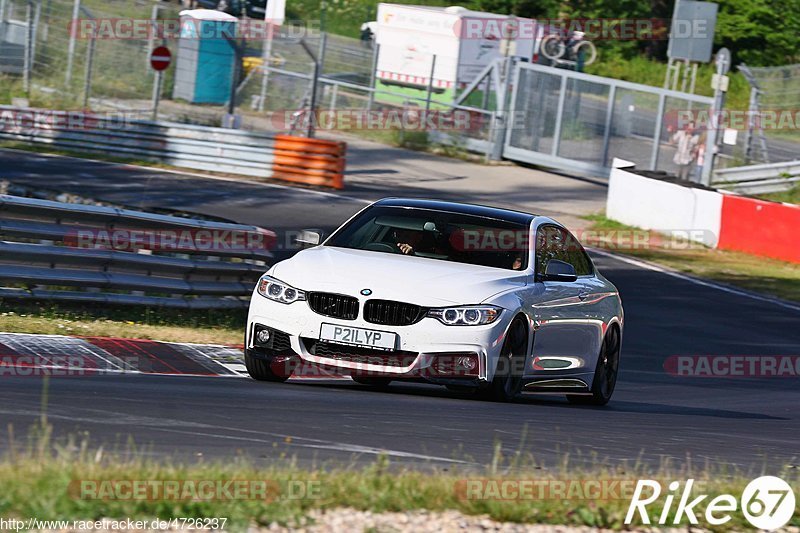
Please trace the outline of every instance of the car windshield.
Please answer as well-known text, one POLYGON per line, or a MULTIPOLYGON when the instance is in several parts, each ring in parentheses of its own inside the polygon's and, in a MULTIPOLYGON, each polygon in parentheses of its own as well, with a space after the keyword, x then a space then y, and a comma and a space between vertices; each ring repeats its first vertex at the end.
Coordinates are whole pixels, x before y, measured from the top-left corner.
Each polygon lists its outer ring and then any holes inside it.
POLYGON ((364 211, 331 236, 325 246, 330 246, 386 253, 410 255, 432 259, 514 270, 523 270, 527 267, 529 236, 527 225, 507 221, 464 214, 412 208, 379 206, 364 211))

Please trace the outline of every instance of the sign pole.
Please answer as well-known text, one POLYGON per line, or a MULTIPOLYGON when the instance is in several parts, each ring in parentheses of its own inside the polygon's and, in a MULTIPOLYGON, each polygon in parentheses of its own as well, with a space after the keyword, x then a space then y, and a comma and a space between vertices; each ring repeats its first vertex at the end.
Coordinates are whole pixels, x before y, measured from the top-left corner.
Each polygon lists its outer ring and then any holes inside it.
POLYGON ((158 121, 158 108, 160 100, 160 96, 162 83, 162 71, 158 70, 160 71, 156 71, 155 76, 152 95, 152 105, 153 109, 152 116, 152 121, 158 121))
POLYGON ((715 61, 716 67, 716 74, 713 82, 714 94, 714 100, 708 122, 703 166, 701 172, 701 184, 706 186, 710 185, 716 155, 718 134, 720 128, 726 89, 724 79, 730 68, 731 62, 731 56, 730 51, 726 48, 722 48, 717 52, 715 61))
POLYGON ((158 109, 163 80, 163 72, 171 63, 172 58, 171 53, 167 47, 163 44, 153 49, 150 54, 149 61, 151 66, 155 71, 155 75, 152 96, 152 120, 157 122, 158 116, 158 109))

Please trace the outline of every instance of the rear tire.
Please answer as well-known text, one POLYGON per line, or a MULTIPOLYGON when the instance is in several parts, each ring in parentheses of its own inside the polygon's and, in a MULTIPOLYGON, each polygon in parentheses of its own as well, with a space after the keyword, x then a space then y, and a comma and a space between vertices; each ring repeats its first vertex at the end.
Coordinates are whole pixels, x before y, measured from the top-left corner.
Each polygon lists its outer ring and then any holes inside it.
MULTIPOLYGON (((254 379, 259 381, 278 382, 285 382, 292 374, 286 375, 282 373, 277 373, 273 367, 272 360, 268 360, 256 358, 251 355, 249 350, 245 350, 244 360, 248 374, 254 379)), ((284 362, 277 366, 285 366, 284 362)))
POLYGON ((620 332, 616 326, 612 326, 607 332, 602 344, 592 384, 591 395, 567 395, 567 399, 571 404, 603 406, 609 402, 613 394, 616 384, 619 366, 620 346, 620 332))
POLYGON ((495 375, 490 385, 480 393, 484 399, 500 402, 511 402, 521 390, 521 383, 527 351, 528 343, 527 327, 524 320, 518 317, 513 320, 507 332, 506 339, 502 348, 495 375))

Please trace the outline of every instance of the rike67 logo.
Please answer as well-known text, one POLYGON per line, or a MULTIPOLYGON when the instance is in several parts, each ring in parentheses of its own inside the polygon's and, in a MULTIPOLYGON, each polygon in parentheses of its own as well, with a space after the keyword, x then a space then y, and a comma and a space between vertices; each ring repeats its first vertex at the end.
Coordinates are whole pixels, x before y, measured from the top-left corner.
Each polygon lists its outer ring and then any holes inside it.
POLYGON ((672 524, 678 525, 683 523, 684 518, 692 525, 699 525, 694 507, 701 506, 705 507, 704 517, 707 524, 714 526, 722 525, 732 520, 732 514, 739 510, 753 527, 761 530, 770 531, 783 527, 791 520, 795 511, 795 495, 790 485, 780 478, 772 476, 762 476, 750 482, 743 491, 740 500, 729 494, 718 495, 704 504, 709 495, 702 494, 692 499, 693 479, 688 479, 681 491, 681 483, 675 480, 670 483, 662 501, 662 485, 656 480, 638 480, 624 523, 631 524, 637 513, 642 524, 650 525, 653 517, 658 525, 667 525, 670 516, 674 516, 672 524), (654 504, 662 508, 660 515, 651 517, 648 507, 654 504))

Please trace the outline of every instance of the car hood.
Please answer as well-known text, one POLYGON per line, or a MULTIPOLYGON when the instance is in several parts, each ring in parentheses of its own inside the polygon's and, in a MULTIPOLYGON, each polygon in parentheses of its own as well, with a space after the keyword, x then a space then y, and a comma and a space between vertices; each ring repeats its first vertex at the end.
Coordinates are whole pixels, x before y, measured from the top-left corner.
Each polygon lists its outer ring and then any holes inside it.
POLYGON ((481 303, 497 293, 526 285, 526 275, 514 271, 404 255, 322 246, 301 251, 291 258, 276 264, 272 270, 271 275, 297 288, 307 291, 323 291, 358 296, 363 289, 372 290, 371 298, 408 302, 427 307, 474 304, 481 303))

